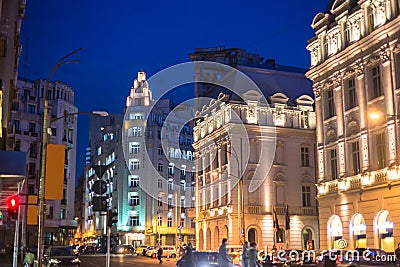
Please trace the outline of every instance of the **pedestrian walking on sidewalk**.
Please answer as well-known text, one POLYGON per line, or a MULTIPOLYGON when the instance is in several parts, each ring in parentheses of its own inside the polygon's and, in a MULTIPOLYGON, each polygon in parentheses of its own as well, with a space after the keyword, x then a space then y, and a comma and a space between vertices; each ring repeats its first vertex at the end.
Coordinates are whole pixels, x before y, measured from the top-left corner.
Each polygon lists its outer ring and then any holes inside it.
POLYGON ((163 262, 162 259, 163 250, 161 246, 159 246, 159 248, 157 252, 159 263, 162 263, 163 262))

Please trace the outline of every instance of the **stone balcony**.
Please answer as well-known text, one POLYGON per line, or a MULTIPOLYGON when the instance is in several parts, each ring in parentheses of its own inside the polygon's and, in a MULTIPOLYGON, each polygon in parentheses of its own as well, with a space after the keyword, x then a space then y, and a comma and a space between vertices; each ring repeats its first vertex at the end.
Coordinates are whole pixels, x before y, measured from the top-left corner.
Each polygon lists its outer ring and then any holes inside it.
POLYGON ((399 166, 395 166, 393 167, 389 167, 375 171, 368 172, 331 181, 321 182, 317 184, 318 192, 319 197, 326 195, 348 192, 356 190, 368 190, 368 189, 378 185, 387 184, 389 185, 392 181, 398 181, 400 178, 399 166))

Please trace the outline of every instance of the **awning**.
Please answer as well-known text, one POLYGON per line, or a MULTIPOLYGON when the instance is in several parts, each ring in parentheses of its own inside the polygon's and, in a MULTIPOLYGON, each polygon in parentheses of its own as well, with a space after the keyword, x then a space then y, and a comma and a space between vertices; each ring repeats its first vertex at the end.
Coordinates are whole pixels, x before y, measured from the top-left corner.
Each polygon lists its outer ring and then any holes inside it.
POLYGON ((0 150, 0 208, 6 208, 6 202, 9 197, 18 193, 18 184, 24 180, 26 176, 26 152, 8 151, 0 150))

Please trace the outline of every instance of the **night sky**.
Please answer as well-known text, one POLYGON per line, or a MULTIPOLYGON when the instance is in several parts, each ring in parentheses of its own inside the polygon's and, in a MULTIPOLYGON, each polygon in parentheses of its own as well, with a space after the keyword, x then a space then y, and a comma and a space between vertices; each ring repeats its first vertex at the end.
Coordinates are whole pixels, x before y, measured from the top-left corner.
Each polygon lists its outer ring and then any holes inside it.
MULTIPOLYGON (((22 25, 21 42, 23 46, 19 75, 31 79, 46 78, 55 62, 64 55, 78 48, 84 49, 73 58, 80 59, 79 63, 63 66, 56 71, 53 78, 65 82, 73 87, 75 92, 75 105, 82 111, 105 110, 111 113, 122 113, 129 90, 139 70, 144 69, 148 77, 165 68, 180 63, 189 61, 188 54, 194 51, 194 48, 222 46, 229 48, 235 47, 259 54, 266 59, 273 58, 280 64, 308 68, 310 64, 309 54, 306 50, 307 41, 314 33, 310 25, 317 12, 324 12, 328 4, 328 0, 289 0, 285 1, 265 0, 249 1, 230 0, 222 1, 214 0, 192 1, 188 0, 156 1, 119 0, 113 1, 95 0, 28 0, 27 4, 26 17, 22 25)), ((79 117, 78 138, 77 175, 81 174, 84 166, 84 150, 88 143, 88 117, 83 115, 79 117)))

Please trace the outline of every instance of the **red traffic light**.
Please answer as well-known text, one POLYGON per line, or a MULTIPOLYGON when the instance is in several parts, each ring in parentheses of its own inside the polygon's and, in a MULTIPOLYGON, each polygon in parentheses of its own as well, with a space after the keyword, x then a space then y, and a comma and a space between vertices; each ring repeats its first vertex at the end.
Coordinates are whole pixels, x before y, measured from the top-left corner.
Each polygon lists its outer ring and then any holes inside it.
POLYGON ((12 196, 8 198, 7 203, 8 209, 15 210, 17 210, 19 206, 19 197, 17 196, 12 196))

